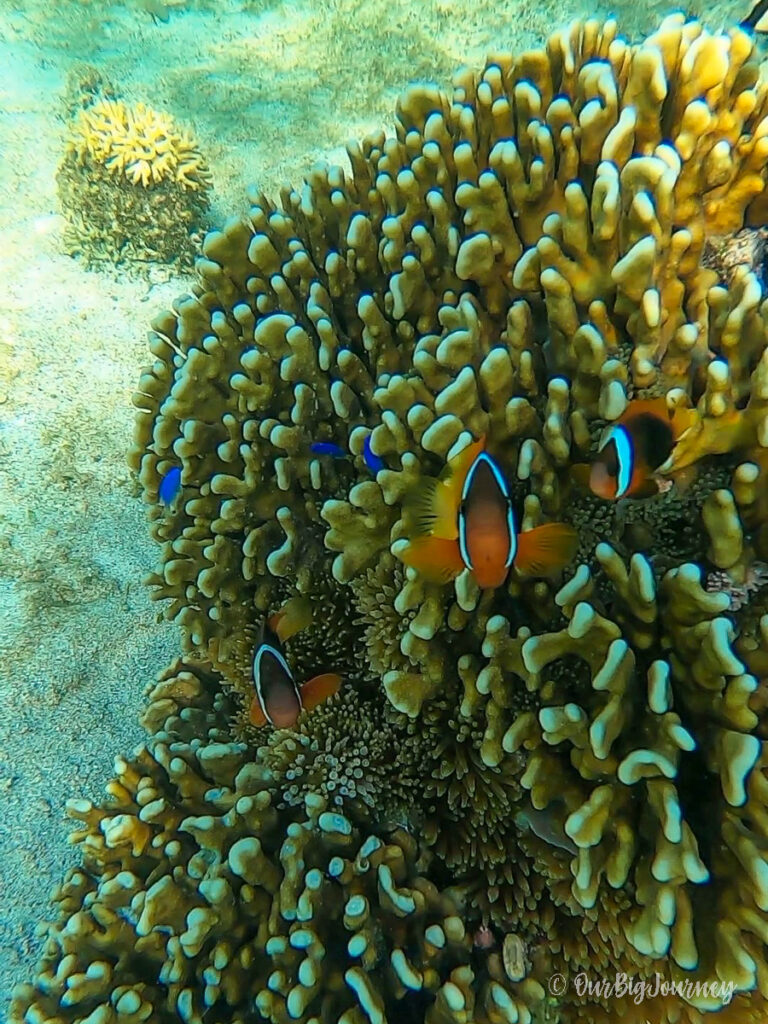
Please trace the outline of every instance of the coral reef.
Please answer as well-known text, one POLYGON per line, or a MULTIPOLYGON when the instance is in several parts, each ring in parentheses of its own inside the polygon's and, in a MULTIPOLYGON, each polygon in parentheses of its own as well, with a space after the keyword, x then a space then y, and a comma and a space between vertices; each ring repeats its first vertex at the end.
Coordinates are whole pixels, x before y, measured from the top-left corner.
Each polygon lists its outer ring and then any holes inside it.
POLYGON ((494 56, 481 71, 459 71, 452 94, 414 86, 397 105, 396 137, 372 136, 347 148, 351 171, 317 166, 301 189, 284 189, 279 207, 255 193, 249 213, 205 237, 194 290, 153 322, 152 363, 140 379, 131 463, 143 487, 162 561, 148 582, 183 631, 189 659, 156 688, 148 713, 149 744, 110 787, 113 807, 76 803, 86 863, 66 882, 38 981, 16 995, 18 1020, 242 1020, 342 1024, 395 1021, 468 1024, 547 1020, 665 1024, 764 1020, 768 993, 768 611, 763 564, 768 558, 768 312, 754 243, 729 258, 768 214, 768 94, 745 32, 712 33, 675 15, 636 47, 623 42, 614 23, 583 22, 550 37, 545 50, 494 56), (405 496, 481 436, 505 475, 524 530, 559 519, 579 529, 577 564, 560 579, 532 579, 512 571, 501 588, 481 590, 467 570, 447 586, 428 582, 402 563, 405 496), (593 457, 602 432, 635 398, 660 397, 691 412, 689 425, 658 472, 664 484, 652 499, 605 502, 582 490, 573 469, 593 457), (255 624, 297 592, 314 607, 313 627, 285 645, 296 674, 338 672, 343 690, 287 731, 254 730, 248 720, 255 624), (642 1001, 606 988, 620 972, 651 988, 642 1001), (171 503, 159 500, 164 479, 180 470, 180 490, 171 503), (553 974, 566 978, 564 991, 546 991, 553 974))
POLYGON ((278 811, 268 772, 246 745, 227 741, 215 722, 226 712, 214 676, 199 665, 179 663, 162 676, 151 696, 146 721, 155 729, 149 742, 132 760, 119 759, 108 808, 73 800, 69 811, 82 821, 83 868, 72 870, 57 897, 69 923, 51 933, 45 952, 51 967, 41 974, 39 993, 22 987, 15 1003, 30 1002, 25 1018, 48 1019, 62 1012, 78 1020, 246 1022, 261 1018, 277 1022, 383 1020, 394 1009, 400 1020, 457 1021, 531 1021, 528 1005, 541 1000, 541 987, 529 978, 511 984, 498 963, 489 972, 473 963, 472 945, 456 900, 429 880, 429 856, 404 828, 361 827, 310 790, 288 810, 278 811))
MULTIPOLYGON (((81 96, 76 102, 80 109, 71 124, 71 130, 57 175, 60 202, 69 222, 65 240, 71 253, 80 255, 88 262, 107 260, 115 263, 152 261, 190 263, 199 242, 198 236, 209 201, 211 175, 192 135, 177 127, 171 116, 139 104, 132 107, 111 95, 103 96, 95 92, 96 84, 84 72, 81 76, 81 96)), ((70 93, 77 88, 77 81, 70 83, 70 93)))
POLYGON ((303 803, 309 794, 322 796, 330 809, 354 812, 357 819, 372 817, 375 821, 408 819, 407 806, 416 786, 413 770, 393 775, 392 764, 406 767, 397 752, 402 735, 387 718, 386 697, 377 689, 364 701, 358 691, 347 688, 337 699, 322 705, 291 729, 276 730, 270 733, 266 745, 257 750, 256 759, 264 765, 274 779, 283 781, 280 806, 295 806, 303 803))

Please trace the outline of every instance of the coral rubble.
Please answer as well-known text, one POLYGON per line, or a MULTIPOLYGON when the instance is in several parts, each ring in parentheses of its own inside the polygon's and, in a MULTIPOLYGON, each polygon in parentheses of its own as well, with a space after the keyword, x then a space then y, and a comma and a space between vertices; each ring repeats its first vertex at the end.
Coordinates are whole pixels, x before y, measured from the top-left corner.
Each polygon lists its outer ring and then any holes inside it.
POLYGON ((583 22, 550 37, 545 50, 495 55, 480 72, 460 71, 451 94, 414 86, 398 104, 396 137, 372 136, 347 148, 352 172, 317 166, 301 189, 284 189, 279 206, 254 193, 249 213, 205 237, 195 289, 153 322, 152 364, 141 376, 132 463, 148 500, 162 562, 148 582, 184 631, 188 660, 169 671, 151 696, 146 749, 120 766, 105 807, 75 802, 85 863, 65 882, 37 981, 18 990, 13 1012, 26 1024, 121 1020, 268 1021, 272 1024, 497 1024, 516 1021, 755 1022, 765 1019, 768 982, 768 617, 763 563, 768 557, 768 307, 751 244, 744 264, 726 257, 768 214, 768 92, 745 32, 712 33, 675 15, 636 47, 623 42, 614 23, 583 22), (521 511, 522 530, 560 518, 580 531, 577 564, 561 579, 531 579, 512 571, 503 587, 481 591, 468 571, 443 587, 402 566, 404 496, 478 437, 485 437, 521 511), (660 493, 642 501, 603 502, 580 489, 573 468, 593 457, 602 431, 636 398, 657 397, 690 410, 690 424, 660 469, 660 493), (254 624, 298 592, 314 607, 313 627, 285 645, 295 673, 334 671, 345 677, 343 690, 288 730, 253 729, 248 720, 254 624), (650 987, 644 1000, 608 988, 620 973, 650 987), (180 493, 169 503, 158 501, 164 479, 180 470, 180 493))
POLYGON ((72 123, 65 153, 57 174, 60 202, 68 220, 66 241, 71 253, 81 255, 89 262, 107 260, 112 262, 171 261, 191 263, 196 246, 195 233, 199 231, 209 204, 210 173, 193 137, 178 127, 170 116, 139 103, 132 108, 120 99, 96 94, 90 103, 83 103, 72 123))

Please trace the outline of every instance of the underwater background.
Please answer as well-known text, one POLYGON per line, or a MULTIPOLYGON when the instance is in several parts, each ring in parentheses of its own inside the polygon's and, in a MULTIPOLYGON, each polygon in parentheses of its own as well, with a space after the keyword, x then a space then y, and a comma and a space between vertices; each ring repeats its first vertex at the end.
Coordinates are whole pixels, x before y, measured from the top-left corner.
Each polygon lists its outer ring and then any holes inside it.
MULTIPOLYGON (((433 82, 446 89, 459 65, 481 66, 488 52, 533 47, 574 18, 617 16, 620 34, 635 42, 676 7, 660 2, 591 5, 565 0, 514 3, 384 0, 278 3, 139 0, 126 3, 0 3, 0 632, 0 1016, 5 1017, 13 984, 31 978, 41 948, 35 925, 50 914, 49 891, 80 856, 65 840, 72 827, 63 807, 70 797, 100 798, 117 754, 128 754, 144 735, 137 721, 148 682, 180 652, 177 627, 160 620, 143 580, 159 559, 126 457, 135 425, 131 396, 147 355, 146 334, 151 319, 191 286, 192 273, 157 260, 130 268, 69 256, 56 183, 72 116, 72 83, 87 65, 117 87, 121 100, 162 110, 193 133, 212 177, 207 227, 245 210, 248 184, 276 198, 282 185, 297 184, 316 160, 343 161, 345 141, 382 128, 392 132, 395 100, 410 82, 433 82)), ((736 3, 686 5, 711 31, 736 22, 747 12, 736 3)))

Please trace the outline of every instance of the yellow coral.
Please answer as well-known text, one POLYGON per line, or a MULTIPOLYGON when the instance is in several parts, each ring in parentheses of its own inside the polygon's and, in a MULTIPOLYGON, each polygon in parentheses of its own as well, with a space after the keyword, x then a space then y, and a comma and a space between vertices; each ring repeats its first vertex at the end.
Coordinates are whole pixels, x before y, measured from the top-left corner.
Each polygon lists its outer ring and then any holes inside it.
POLYGON ((192 135, 178 128, 170 116, 139 104, 131 108, 122 101, 104 95, 81 110, 74 121, 57 177, 61 205, 69 220, 64 239, 69 253, 81 256, 88 262, 107 260, 117 263, 154 261, 191 263, 208 206, 211 175, 192 135))
POLYGON ((147 187, 165 181, 172 181, 187 189, 195 191, 207 188, 210 183, 209 171, 192 135, 177 126, 171 116, 140 103, 131 108, 121 100, 102 99, 80 112, 70 145, 83 163, 89 160, 105 166, 116 176, 124 176, 131 184, 147 187))

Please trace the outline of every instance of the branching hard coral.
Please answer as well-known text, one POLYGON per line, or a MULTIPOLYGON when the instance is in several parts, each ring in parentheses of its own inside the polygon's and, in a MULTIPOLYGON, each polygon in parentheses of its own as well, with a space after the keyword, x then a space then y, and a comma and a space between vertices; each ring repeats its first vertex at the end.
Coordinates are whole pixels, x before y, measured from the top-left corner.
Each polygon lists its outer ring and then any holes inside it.
POLYGON ((728 646, 734 630, 722 615, 729 602, 702 590, 697 569, 689 564, 669 572, 657 592, 648 563, 638 555, 627 568, 607 544, 596 553, 615 590, 614 622, 601 616, 588 600, 593 585, 589 573, 578 574, 558 595, 569 623, 562 631, 525 638, 512 639, 501 616, 490 621, 486 645, 491 673, 519 646, 529 683, 540 695, 540 710, 516 715, 501 739, 502 751, 526 752, 526 770, 520 781, 536 810, 527 812, 532 838, 520 837, 525 851, 543 857, 547 847, 572 848, 571 872, 555 871, 551 853, 536 866, 547 879, 547 896, 572 914, 598 922, 598 947, 582 951, 565 937, 562 914, 553 917, 552 949, 561 947, 569 968, 593 956, 623 971, 622 961, 630 961, 635 977, 643 976, 654 959, 667 957, 675 978, 689 974, 701 983, 727 978, 737 987, 752 988, 757 980, 736 972, 736 949, 758 952, 747 919, 760 911, 761 891, 739 884, 743 869, 759 873, 762 827, 753 828, 763 803, 762 744, 749 733, 757 721, 747 702, 757 686, 728 646), (565 655, 575 656, 590 667, 591 685, 575 687, 562 676, 551 676, 550 667, 565 655), (703 887, 723 931, 712 932, 696 889, 703 887), (637 701, 642 674, 647 676, 647 698, 637 701))
POLYGON ((280 810, 268 767, 254 761, 246 745, 211 739, 210 713, 219 700, 213 675, 188 663, 168 672, 152 693, 148 715, 156 732, 133 759, 120 761, 104 807, 82 800, 72 801, 69 812, 83 823, 75 837, 84 852, 84 867, 73 870, 57 894, 63 923, 50 932, 39 988, 23 987, 15 995, 14 1014, 27 1021, 65 1013, 68 1019, 247 1022, 258 1016, 273 1023, 388 1019, 461 1023, 469 1015, 480 1024, 532 1020, 529 1008, 542 1000, 542 987, 528 979, 512 984, 473 971, 471 945, 456 903, 428 879, 429 855, 402 829, 384 833, 329 808, 321 794, 308 790, 297 805, 280 810), (195 738, 184 739, 191 716, 197 717, 195 738))
MULTIPOLYGON (((516 877, 501 851, 552 846, 551 888, 570 915, 596 913, 613 942, 612 962, 664 961, 717 978, 727 956, 694 935, 692 889, 710 884, 723 927, 743 898, 703 855, 710 845, 694 812, 699 763, 712 783, 721 775, 724 813, 757 770, 753 716, 741 711, 718 732, 710 720, 749 698, 753 683, 715 685, 695 657, 709 658, 705 635, 727 666, 731 626, 693 601, 691 623, 659 618, 659 597, 696 572, 690 558, 727 570, 744 556, 737 507, 714 496, 727 493, 734 462, 710 457, 760 443, 766 319, 753 271, 734 271, 728 292, 701 260, 706 239, 737 231, 757 213, 764 184, 762 124, 768 104, 744 35, 715 36, 673 17, 634 50, 618 39, 614 24, 577 26, 550 39, 547 52, 495 58, 482 72, 459 74, 452 100, 435 89, 412 89, 399 104, 397 139, 371 138, 348 151, 353 174, 316 168, 302 192, 285 190, 280 211, 258 196, 246 222, 233 221, 206 239, 199 291, 156 324, 154 368, 142 379, 135 463, 151 501, 169 467, 181 464, 185 503, 178 513, 157 512, 154 531, 165 547, 165 567, 153 580, 195 645, 207 650, 268 600, 283 576, 307 593, 333 551, 332 576, 359 599, 368 660, 394 705, 420 726, 433 702, 463 686, 462 717, 486 722, 473 746, 481 771, 506 773, 513 751, 526 757, 519 783, 531 798, 510 796, 504 829, 491 828, 488 858, 516 877), (504 587, 482 594, 466 572, 448 589, 385 568, 406 528, 399 518, 404 498, 423 476, 435 476, 468 440, 485 436, 523 509, 522 530, 561 516, 580 528, 582 565, 564 589, 511 576, 504 587), (601 505, 573 490, 568 467, 589 457, 603 423, 618 419, 633 396, 666 395, 696 406, 695 420, 660 471, 692 469, 649 503, 601 505), (666 819, 637 815, 632 787, 659 776, 665 808, 676 802, 680 838, 666 819), (350 453, 343 461, 313 458, 311 445, 320 439, 350 453), (650 671, 655 689, 646 706, 632 696, 650 671), (587 834, 580 818, 611 821, 612 832, 587 834), (611 890, 632 880, 633 898, 614 901, 611 890), (383 464, 373 473, 365 460, 365 441, 383 464), (377 609, 370 588, 389 579, 377 609)), ((473 863, 472 822, 452 809, 458 828, 439 822, 434 841, 448 868, 473 863)), ((460 733, 466 727, 447 713, 442 727, 460 733)), ((754 986, 757 975, 741 972, 742 988, 754 986)))
MULTIPOLYGON (((768 305, 755 267, 712 262, 712 241, 764 223, 768 210, 768 96, 749 37, 738 29, 715 35, 675 15, 636 47, 621 40, 614 23, 585 22, 553 35, 544 50, 494 56, 481 71, 460 71, 451 95, 423 85, 408 90, 397 107, 395 137, 376 134, 348 147, 349 170, 319 166, 276 204, 254 193, 249 214, 206 236, 194 290, 153 322, 152 364, 140 378, 132 462, 149 505, 161 563, 149 580, 195 657, 224 673, 223 694, 175 711, 175 683, 166 682, 177 742, 166 724, 114 789, 119 815, 85 806, 87 865, 62 898, 67 927, 55 929, 41 983, 18 998, 28 1022, 77 1019, 78 998, 91 1010, 126 989, 131 1013, 237 1020, 255 1008, 270 1021, 309 1020, 485 1024, 556 1012, 561 1022, 633 1019, 659 1024, 764 1020, 768 993, 768 606, 750 582, 767 557, 768 305), (563 519, 581 534, 576 564, 558 579, 509 571, 501 586, 482 588, 468 569, 444 586, 401 564, 413 492, 482 437, 507 488, 522 532, 563 519), (286 653, 312 673, 334 658, 350 685, 287 733, 252 732, 243 716, 252 681, 251 631, 290 594, 309 600, 317 624, 286 653), (574 468, 593 460, 603 429, 647 396, 691 420, 655 473, 663 479, 657 497, 603 502, 579 490, 574 468), (570 988, 553 1006, 542 998, 555 971, 609 983, 616 974, 701 986, 644 1000, 570 988), (116 898, 123 955, 110 960, 93 920, 107 920, 116 898), (511 934, 523 945, 526 978, 518 984, 504 967, 504 943, 511 934), (704 585, 715 573, 728 575, 743 606, 704 585), (401 829, 386 834, 375 813, 397 816, 401 829), (496 943, 473 942, 484 926, 496 943)), ((217 677, 190 672, 178 692, 218 689, 217 677)))
POLYGON ((210 174, 192 136, 177 127, 168 115, 151 109, 141 103, 129 108, 122 100, 102 100, 83 109, 80 114, 71 147, 80 163, 102 164, 117 178, 123 177, 132 184, 147 187, 166 181, 174 182, 191 191, 205 191, 210 183, 210 174))
POLYGON ((67 240, 72 252, 83 254, 88 260, 191 260, 195 242, 193 235, 200 227, 209 202, 211 175, 192 135, 177 127, 171 116, 141 104, 131 107, 116 98, 99 98, 80 109, 71 126, 71 132, 57 178, 61 203, 69 221, 67 240))

